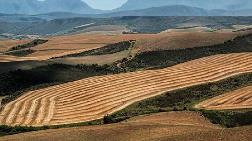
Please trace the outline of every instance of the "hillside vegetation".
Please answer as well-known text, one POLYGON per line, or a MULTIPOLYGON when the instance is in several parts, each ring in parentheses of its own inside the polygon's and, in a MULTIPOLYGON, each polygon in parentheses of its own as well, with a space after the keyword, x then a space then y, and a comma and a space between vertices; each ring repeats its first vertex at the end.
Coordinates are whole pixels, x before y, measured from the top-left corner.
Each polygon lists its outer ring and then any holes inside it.
MULTIPOLYGON (((80 17, 79 16, 75 18, 61 18, 47 21, 41 20, 43 21, 31 22, 9 22, 5 19, 6 22, 1 22, 0 24, 2 28, 1 29, 0 33, 22 34, 39 35, 61 35, 73 32, 73 28, 84 25, 92 23, 96 23, 91 26, 109 25, 113 25, 126 26, 126 28, 132 32, 141 33, 159 33, 168 29, 173 29, 182 27, 201 26, 212 28, 215 30, 224 29, 233 29, 232 25, 250 25, 252 22, 251 18, 245 17, 231 17, 233 16, 228 17, 224 16, 210 17, 195 17, 191 16, 185 17, 181 16, 177 17, 168 17, 162 16, 158 17, 148 16, 132 16, 109 18, 90 18, 80 17)), ((86 28, 90 28, 89 26, 86 28)))
POLYGON ((134 47, 134 45, 136 41, 134 40, 129 40, 131 41, 127 41, 119 42, 114 44, 110 44, 100 48, 87 51, 75 54, 72 54, 64 56, 59 57, 57 58, 72 57, 79 57, 88 56, 103 55, 116 53, 127 50, 133 47, 134 47))
POLYGON ((207 46, 191 48, 182 49, 174 50, 169 50, 153 51, 145 52, 137 54, 134 58, 126 61, 122 61, 121 63, 122 63, 121 67, 126 69, 129 70, 133 70, 137 68, 139 69, 146 68, 161 68, 171 66, 191 60, 196 59, 203 57, 219 54, 239 53, 244 52, 251 52, 252 50, 252 34, 248 34, 248 35, 236 37, 235 39, 227 41, 224 43, 211 46, 207 46))

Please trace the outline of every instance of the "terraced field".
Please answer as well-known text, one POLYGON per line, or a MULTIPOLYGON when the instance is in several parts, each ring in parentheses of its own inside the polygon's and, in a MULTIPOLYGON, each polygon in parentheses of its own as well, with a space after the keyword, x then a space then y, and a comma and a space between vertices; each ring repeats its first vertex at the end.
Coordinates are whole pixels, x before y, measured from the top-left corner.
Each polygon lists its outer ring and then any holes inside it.
POLYGON ((252 53, 240 53, 234 54, 218 55, 199 59, 184 63, 168 68, 157 70, 140 71, 136 72, 113 75, 101 76, 93 77, 77 81, 33 91, 27 93, 6 105, 1 112, 0 117, 0 123, 10 125, 31 125, 36 126, 65 124, 89 121, 101 118, 106 115, 122 109, 131 104, 138 101, 165 93, 165 92, 187 87, 204 83, 217 81, 236 75, 243 73, 252 72, 252 53))
POLYGON ((202 102, 195 106, 196 108, 212 110, 222 110, 239 109, 243 109, 252 108, 252 86, 247 86, 249 87, 242 88, 238 90, 227 93, 213 98, 202 102))

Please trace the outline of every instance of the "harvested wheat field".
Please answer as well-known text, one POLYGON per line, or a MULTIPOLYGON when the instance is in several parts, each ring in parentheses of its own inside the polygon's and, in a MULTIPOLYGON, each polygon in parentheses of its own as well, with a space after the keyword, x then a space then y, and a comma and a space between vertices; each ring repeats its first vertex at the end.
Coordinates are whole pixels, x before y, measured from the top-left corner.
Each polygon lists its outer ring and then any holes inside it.
POLYGON ((242 35, 246 35, 252 31, 242 32, 201 32, 193 31, 189 32, 183 31, 177 32, 179 31, 169 31, 171 32, 166 32, 158 34, 154 37, 150 39, 147 39, 139 40, 135 46, 136 46, 137 51, 142 52, 150 51, 163 50, 168 50, 181 49, 198 47, 215 45, 224 43, 226 41, 231 40, 238 36, 242 35))
MULTIPOLYGON (((86 51, 103 47, 109 44, 112 44, 124 41, 134 40, 138 40, 142 39, 151 38, 157 35, 153 34, 138 34, 118 35, 114 35, 94 34, 77 34, 75 35, 57 36, 49 38, 49 41, 43 44, 36 46, 31 49, 35 52, 30 54, 25 57, 15 57, 7 55, 1 56, 0 57, 0 62, 5 62, 18 61, 23 60, 21 61, 30 60, 46 60, 50 59, 54 57, 59 57, 70 54, 74 54, 86 51), (13 59, 8 59, 11 58, 13 59)), ((20 42, 20 44, 24 44, 21 41, 20 42)))
MULTIPOLYGON (((27 57, 33 57, 33 60, 47 60, 54 57, 58 57, 70 54, 74 54, 86 51, 103 47, 109 44, 117 43, 123 41, 133 40, 137 40, 133 53, 160 50, 166 50, 186 48, 190 48, 202 46, 207 46, 222 43, 228 40, 230 40, 240 35, 245 35, 251 31, 246 32, 171 32, 156 34, 130 34, 112 35, 108 35, 96 33, 92 34, 88 33, 84 33, 80 34, 50 37, 48 42, 39 45, 32 48, 34 52, 26 56, 27 57)), ((21 60, 25 60, 25 58, 21 58, 17 57, 16 61, 21 60)), ((4 62, 1 60, 7 60, 3 57, 1 57, 0 62, 4 62)), ((30 60, 29 58, 26 60, 30 60)))
POLYGON ((11 48, 21 44, 25 44, 30 42, 32 40, 0 40, 0 52, 4 52, 9 50, 11 48))
POLYGON ((252 86, 248 86, 248 87, 243 88, 227 93, 213 98, 202 102, 198 104, 195 106, 196 108, 212 110, 219 110, 238 109, 245 109, 252 108, 252 86))
POLYGON ((96 55, 81 57, 69 57, 54 59, 53 62, 61 63, 66 64, 72 65, 85 64, 90 64, 90 65, 94 64, 103 65, 107 64, 111 64, 124 58, 126 58, 130 55, 130 51, 128 50, 124 51, 123 51, 116 53, 104 55, 96 55))
POLYGON ((239 53, 237 54, 216 55, 199 59, 164 69, 143 71, 113 75, 101 76, 93 77, 77 81, 54 86, 29 92, 22 95, 22 96, 6 105, 1 112, 0 121, 1 124, 12 125, 30 125, 34 126, 49 125, 53 125, 75 123, 89 121, 102 118, 103 116, 114 112, 120 110, 133 103, 148 98, 162 94, 165 92, 200 84, 204 83, 217 81, 236 75, 249 72, 252 72, 252 53, 239 53))
POLYGON ((14 62, 27 61, 36 60, 39 58, 33 57, 20 57, 8 55, 0 55, 0 62, 14 62))
POLYGON ((94 34, 78 34, 74 35, 58 36, 50 38, 49 37, 49 41, 47 43, 39 45, 32 49, 37 52, 28 55, 28 57, 38 57, 47 56, 48 58, 57 57, 69 54, 79 53, 85 51, 100 48, 105 46, 109 44, 112 44, 117 43, 122 41, 135 40, 146 38, 150 38, 154 36, 155 35, 147 34, 142 34, 114 35, 94 34))
POLYGON ((183 141, 187 140, 200 141, 238 141, 236 140, 249 141, 252 137, 251 133, 252 131, 252 127, 243 127, 231 129, 225 129, 218 126, 212 124, 198 113, 188 112, 171 112, 167 113, 160 113, 151 115, 143 116, 136 117, 124 122, 108 125, 95 126, 81 127, 62 129, 57 129, 26 133, 10 136, 1 137, 0 140, 3 141, 65 141, 130 141, 137 141, 142 140, 146 141, 165 140, 163 141, 172 140, 178 140, 183 141))

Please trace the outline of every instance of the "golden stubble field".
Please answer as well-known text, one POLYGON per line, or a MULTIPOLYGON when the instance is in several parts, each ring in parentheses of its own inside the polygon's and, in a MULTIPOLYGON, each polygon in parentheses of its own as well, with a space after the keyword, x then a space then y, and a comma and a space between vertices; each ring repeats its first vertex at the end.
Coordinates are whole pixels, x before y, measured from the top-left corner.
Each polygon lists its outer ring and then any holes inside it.
POLYGON ((228 93, 218 96, 202 102, 196 105, 195 108, 205 109, 210 110, 221 110, 240 109, 251 109, 252 107, 252 86, 248 86, 228 93))
POLYGON ((11 48, 21 44, 25 44, 30 42, 32 40, 0 40, 0 52, 4 52, 10 49, 11 48))
MULTIPOLYGON (((47 60, 54 57, 58 57, 70 54, 73 54, 82 52, 86 51, 103 47, 109 44, 112 44, 117 43, 123 41, 133 40, 137 40, 151 38, 156 35, 152 34, 132 34, 122 35, 124 34, 116 35, 109 35, 99 34, 93 33, 95 34, 83 34, 69 35, 61 36, 49 37, 47 43, 43 44, 37 46, 32 48, 35 52, 25 57, 19 57, 7 55, 0 55, 0 62, 22 61, 29 60, 36 60, 40 61, 43 60, 47 60)), ((5 48, 7 51, 8 47, 6 44, 5 48)), ((12 42, 7 40, 5 44, 9 42, 12 42)), ((22 44, 20 40, 20 44, 22 44)), ((15 46, 17 45, 16 43, 15 46)))
POLYGON ((156 70, 139 71, 130 73, 125 73, 114 75, 100 76, 88 78, 81 80, 67 83, 46 88, 28 92, 17 99, 7 104, 0 113, 0 123, 8 125, 24 125, 33 126, 52 125, 76 123, 80 122, 89 121, 102 118, 106 115, 118 111, 135 102, 159 95, 166 92, 204 83, 213 82, 217 81, 236 75, 249 72, 252 72, 252 53, 239 53, 237 54, 216 55, 195 60, 164 69, 156 70))
MULTIPOLYGON (((110 35, 95 33, 84 33, 72 35, 57 36, 48 38, 48 42, 37 46, 32 48, 35 52, 24 57, 18 57, 6 55, 0 55, 0 62, 22 61, 29 60, 47 60, 54 57, 58 57, 70 54, 74 54, 86 51, 103 47, 109 44, 117 43, 123 41, 134 40, 138 40, 132 52, 131 51, 132 55, 141 52, 160 50, 171 50, 176 49, 197 47, 213 45, 223 43, 228 40, 230 40, 240 35, 244 35, 250 33, 250 31, 240 32, 214 32, 184 31, 173 31, 169 32, 165 32, 157 34, 120 34, 110 35)), ((4 42, 0 42, 0 46, 4 46, 1 48, 6 50, 12 46, 17 46, 15 45, 26 43, 27 40, 21 41, 23 40, 16 41, 15 44, 10 44, 15 41, 11 41, 7 40, 4 42)))
POLYGON ((215 45, 224 43, 226 41, 231 40, 238 36, 242 35, 246 35, 252 31, 240 32, 230 32, 232 31, 226 32, 206 32, 200 31, 202 32, 196 31, 187 31, 181 30, 183 31, 173 31, 165 32, 161 33, 154 37, 150 39, 146 39, 140 40, 137 42, 136 47, 137 51, 142 52, 160 50, 170 50, 181 49, 198 47, 215 45))

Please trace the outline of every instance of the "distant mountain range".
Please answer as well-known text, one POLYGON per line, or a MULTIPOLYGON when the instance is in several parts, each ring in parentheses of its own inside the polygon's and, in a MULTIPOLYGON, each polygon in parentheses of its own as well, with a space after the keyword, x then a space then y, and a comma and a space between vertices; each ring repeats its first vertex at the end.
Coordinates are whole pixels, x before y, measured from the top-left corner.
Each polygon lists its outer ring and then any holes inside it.
POLYGON ((252 16, 252 0, 129 0, 123 5, 119 8, 114 10, 105 11, 94 9, 81 0, 46 0, 42 1, 34 0, 0 0, 0 13, 6 13, 1 15, 0 16, 0 20, 6 20, 10 19, 14 21, 26 20, 31 21, 35 18, 40 18, 44 20, 49 20, 61 18, 86 17, 110 17, 133 16, 252 16), (18 16, 6 15, 7 14, 19 14, 18 16), (33 17, 26 16, 28 15, 33 15, 33 17))
POLYGON ((47 35, 59 35, 72 33, 76 32, 82 32, 83 29, 90 27, 95 30, 97 26, 99 31, 100 30, 99 26, 106 25, 114 25, 125 26, 128 30, 139 33, 158 33, 165 30, 170 29, 185 27, 203 26, 208 27, 213 29, 228 28, 232 28, 231 24, 232 25, 251 25, 252 21, 252 18, 244 17, 191 17, 187 16, 179 17, 174 16, 170 17, 149 17, 145 16, 141 17, 134 16, 126 17, 102 18, 78 18, 58 19, 47 21, 40 21, 36 20, 36 22, 8 22, 4 21, 0 22, 0 40, 2 36, 8 36, 12 34, 16 37, 15 35, 38 35, 42 36, 47 35), (91 25, 84 28, 79 28, 76 31, 76 27, 82 26, 83 25, 91 25))
POLYGON ((232 10, 238 10, 251 9, 252 7, 252 0, 129 0, 119 8, 115 10, 120 11, 136 10, 149 8, 154 7, 168 6, 177 5, 183 5, 192 7, 196 7, 211 10, 215 9, 232 10))
POLYGON ((67 12, 76 13, 95 14, 101 13, 104 11, 95 9, 92 8, 84 2, 80 0, 46 0, 42 1, 34 0, 0 0, 0 13, 15 14, 30 14, 30 15, 46 13, 55 12, 67 12))
POLYGON ((112 13, 102 14, 101 13, 100 17, 113 17, 132 16, 252 16, 252 7, 251 9, 241 10, 229 10, 219 9, 215 9, 209 10, 211 9, 206 9, 195 7, 188 6, 182 5, 173 5, 169 6, 153 7, 144 9, 136 10, 120 11, 112 13))

